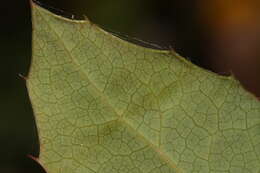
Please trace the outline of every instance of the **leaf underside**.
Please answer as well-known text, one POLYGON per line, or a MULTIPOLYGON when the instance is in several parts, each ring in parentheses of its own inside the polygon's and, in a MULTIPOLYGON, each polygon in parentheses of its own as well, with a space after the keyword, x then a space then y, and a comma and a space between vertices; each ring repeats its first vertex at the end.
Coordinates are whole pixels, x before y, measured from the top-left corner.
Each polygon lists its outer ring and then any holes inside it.
POLYGON ((126 42, 104 31, 89 21, 75 21, 55 15, 32 3, 33 19, 33 58, 27 85, 35 114, 40 138, 41 150, 39 161, 49 173, 259 173, 260 169, 260 103, 235 80, 231 77, 222 77, 198 67, 185 60, 173 51, 164 51, 145 48, 126 42))

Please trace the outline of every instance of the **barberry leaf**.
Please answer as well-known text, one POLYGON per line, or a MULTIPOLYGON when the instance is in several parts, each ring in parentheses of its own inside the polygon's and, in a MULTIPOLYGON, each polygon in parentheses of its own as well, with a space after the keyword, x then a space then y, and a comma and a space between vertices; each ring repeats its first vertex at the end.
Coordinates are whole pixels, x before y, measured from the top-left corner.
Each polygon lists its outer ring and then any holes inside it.
POLYGON ((232 77, 222 77, 194 65, 183 58, 173 51, 165 51, 146 48, 126 42, 101 29, 87 20, 81 21, 73 20, 58 16, 33 3, 32 7, 33 17, 33 57, 27 84, 36 118, 40 138, 41 150, 39 161, 49 173, 260 173, 260 103, 255 97, 244 89, 239 82, 232 77))

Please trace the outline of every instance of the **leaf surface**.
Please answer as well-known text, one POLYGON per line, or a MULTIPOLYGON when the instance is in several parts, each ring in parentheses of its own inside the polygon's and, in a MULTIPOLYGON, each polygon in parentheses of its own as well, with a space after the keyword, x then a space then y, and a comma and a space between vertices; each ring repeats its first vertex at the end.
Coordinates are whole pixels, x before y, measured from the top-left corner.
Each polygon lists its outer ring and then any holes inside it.
POLYGON ((164 51, 145 48, 124 41, 104 31, 89 21, 77 21, 64 18, 53 14, 33 3, 33 58, 30 72, 27 82, 28 89, 35 113, 40 138, 41 150, 39 161, 49 173, 240 173, 259 173, 260 169, 260 105, 258 100, 242 88, 239 82, 231 77, 222 77, 193 65, 173 51, 164 51))

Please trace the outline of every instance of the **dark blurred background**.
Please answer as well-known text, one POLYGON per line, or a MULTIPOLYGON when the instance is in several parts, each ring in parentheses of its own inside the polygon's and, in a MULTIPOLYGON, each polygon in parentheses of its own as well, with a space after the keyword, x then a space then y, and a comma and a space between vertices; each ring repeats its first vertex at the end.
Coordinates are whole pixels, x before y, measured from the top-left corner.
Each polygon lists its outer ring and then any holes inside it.
MULTIPOLYGON (((256 0, 164 0, 157 1, 153 0, 38 0, 45 7, 69 17, 73 15, 80 20, 86 16, 92 21, 105 29, 114 33, 127 40, 144 45, 143 41, 151 43, 156 47, 162 49, 173 49, 196 64, 210 70, 222 75, 228 75, 232 74, 236 76, 246 88, 260 98, 260 19, 259 9, 260 5, 260 1, 256 0)), ((0 72, 0 106, 1 110, 0 117, 0 172, 9 173, 44 173, 43 169, 34 161, 27 156, 31 155, 37 158, 39 155, 39 147, 37 134, 32 110, 28 96, 24 79, 18 75, 26 76, 30 65, 31 55, 31 28, 30 5, 29 0, 2 0, 0 7, 0 29, 1 33, 0 50, 1 61, 0 72)))

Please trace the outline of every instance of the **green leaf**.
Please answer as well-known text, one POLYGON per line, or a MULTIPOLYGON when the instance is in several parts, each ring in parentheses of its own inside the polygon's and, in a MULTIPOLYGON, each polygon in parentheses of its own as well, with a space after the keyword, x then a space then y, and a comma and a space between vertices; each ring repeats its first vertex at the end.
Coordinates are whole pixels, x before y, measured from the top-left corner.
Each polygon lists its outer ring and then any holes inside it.
POLYGON ((231 77, 222 77, 193 65, 172 51, 164 51, 145 48, 126 42, 104 31, 89 21, 76 21, 57 16, 38 6, 33 3, 33 58, 30 72, 27 82, 28 89, 35 113, 40 138, 41 150, 39 161, 46 169, 48 173, 260 173, 260 103, 254 96, 243 89, 239 82, 231 77))

